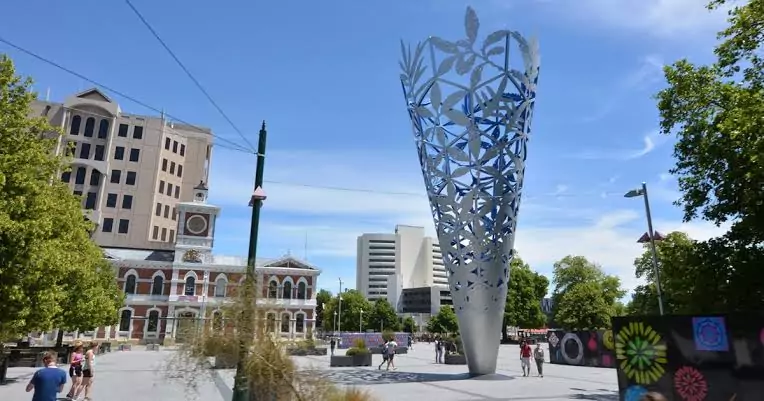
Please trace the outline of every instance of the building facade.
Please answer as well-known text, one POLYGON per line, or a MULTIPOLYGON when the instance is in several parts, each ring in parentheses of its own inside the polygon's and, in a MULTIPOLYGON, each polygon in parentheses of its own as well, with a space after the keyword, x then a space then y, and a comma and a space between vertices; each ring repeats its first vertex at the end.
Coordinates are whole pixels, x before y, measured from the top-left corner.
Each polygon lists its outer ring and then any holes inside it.
MULTIPOLYGON (((178 203, 178 232, 172 250, 129 249, 104 247, 104 252, 115 268, 117 282, 126 294, 125 306, 120 309, 118 323, 114 326, 102 327, 90 332, 69 332, 64 335, 65 342, 77 338, 85 340, 127 340, 156 343, 183 342, 184 328, 194 327, 202 321, 213 322, 221 313, 221 308, 231 300, 236 288, 245 278, 246 258, 216 255, 212 253, 215 231, 215 224, 221 209, 207 203, 207 187, 201 183, 194 188, 192 201, 178 203)), ((274 259, 257 259, 256 272, 262 293, 257 301, 271 331, 282 338, 295 339, 307 338, 310 332, 315 332, 315 320, 317 281, 321 270, 290 255, 274 259)), ((49 341, 57 337, 57 332, 39 336, 36 340, 49 341)))
POLYGON ((426 236, 423 227, 397 225, 394 233, 362 234, 357 240, 356 288, 370 300, 387 299, 394 305, 400 296, 399 289, 429 286, 448 286, 447 275, 437 240, 426 236))
POLYGON ((56 149, 57 154, 68 153, 71 157, 71 171, 62 172, 61 181, 68 183, 73 193, 82 196, 83 214, 97 225, 93 237, 99 246, 157 250, 172 250, 175 242, 177 222, 177 203, 192 201, 193 187, 202 181, 208 182, 212 145, 212 134, 209 129, 168 122, 163 116, 155 117, 124 113, 118 104, 95 88, 68 97, 62 104, 38 100, 32 104, 33 116, 47 118, 51 125, 60 128, 65 135, 59 138, 56 149))

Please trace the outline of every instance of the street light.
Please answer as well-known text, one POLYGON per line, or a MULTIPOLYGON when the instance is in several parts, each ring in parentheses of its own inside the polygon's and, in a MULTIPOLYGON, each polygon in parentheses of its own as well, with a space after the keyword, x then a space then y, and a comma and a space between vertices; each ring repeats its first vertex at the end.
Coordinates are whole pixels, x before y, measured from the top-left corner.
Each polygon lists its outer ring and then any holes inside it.
POLYGON ((660 269, 659 269, 657 252, 655 242, 655 234, 653 228, 649 202, 647 186, 645 182, 643 182, 641 188, 633 189, 626 193, 623 197, 632 198, 643 196, 648 227, 648 235, 653 258, 653 265, 656 281, 656 286, 659 308, 659 312, 662 317, 664 313, 660 275, 660 269))
POLYGON ((338 278, 339 282, 338 305, 338 321, 337 330, 340 334, 341 336, 341 309, 342 295, 341 297, 342 291, 342 286, 343 282, 342 282, 341 278, 338 278))
POLYGON ((337 311, 335 310, 333 314, 334 316, 334 323, 333 327, 335 336, 336 336, 337 320, 337 311))
POLYGON ((362 323, 363 309, 360 309, 359 314, 359 333, 362 333, 362 323))

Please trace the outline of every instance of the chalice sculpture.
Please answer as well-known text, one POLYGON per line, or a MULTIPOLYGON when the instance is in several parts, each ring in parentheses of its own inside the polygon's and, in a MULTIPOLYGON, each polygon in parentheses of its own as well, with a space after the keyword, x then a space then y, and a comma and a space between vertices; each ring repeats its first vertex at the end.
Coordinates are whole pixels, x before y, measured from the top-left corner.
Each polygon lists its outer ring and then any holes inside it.
POLYGON ((470 375, 495 374, 509 279, 509 265, 513 257, 515 234, 539 70, 538 44, 535 39, 528 40, 515 31, 501 30, 490 33, 482 41, 478 41, 479 20, 474 10, 468 6, 465 19, 466 38, 451 42, 434 36, 412 47, 401 42, 401 81, 432 213, 446 270, 470 375), (509 61, 522 65, 514 70, 509 61))

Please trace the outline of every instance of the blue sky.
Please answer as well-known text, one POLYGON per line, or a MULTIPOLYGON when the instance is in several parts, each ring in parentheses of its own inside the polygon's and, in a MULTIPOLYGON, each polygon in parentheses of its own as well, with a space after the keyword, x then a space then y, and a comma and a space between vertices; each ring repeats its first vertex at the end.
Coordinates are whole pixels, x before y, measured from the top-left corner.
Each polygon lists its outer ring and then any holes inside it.
MULTIPOLYGON (((664 85, 660 66, 686 56, 696 62, 709 62, 716 32, 724 23, 724 13, 708 14, 702 0, 396 0, 390 1, 258 2, 234 0, 224 2, 132 0, 134 4, 254 144, 261 120, 267 120, 269 136, 265 173, 268 198, 262 212, 259 257, 277 257, 290 252, 309 261, 324 270, 318 285, 336 291, 338 276, 351 285, 355 282, 355 238, 363 232, 390 232, 396 223, 433 227, 398 78, 399 41, 416 42, 432 34, 454 40, 462 37, 465 6, 473 5, 481 19, 481 35, 504 27, 539 37, 542 65, 516 243, 520 255, 538 271, 550 275, 553 262, 568 254, 581 254, 601 264, 607 272, 618 275, 629 289, 635 285, 632 262, 641 251, 636 239, 646 231, 642 201, 622 198, 624 192, 647 180, 650 190, 656 230, 666 232, 680 229, 701 240, 725 231, 704 222, 681 223, 681 212, 670 203, 677 198, 675 181, 670 177, 672 138, 657 136, 658 116, 652 95, 664 85), (362 189, 366 192, 307 187, 303 185, 362 189)), ((124 3, 83 0, 64 2, 50 0, 42 2, 11 2, 2 7, 7 14, 0 29, 0 36, 182 119, 212 128, 218 136, 243 143, 124 3)), ((216 253, 246 255, 250 208, 246 207, 254 175, 254 156, 217 147, 212 160, 211 201, 225 208, 217 228, 216 253)), ((0 44, 0 51, 12 55, 20 73, 34 77, 36 90, 58 100, 92 85, 0 44)), ((126 112, 156 114, 113 94, 126 112)))

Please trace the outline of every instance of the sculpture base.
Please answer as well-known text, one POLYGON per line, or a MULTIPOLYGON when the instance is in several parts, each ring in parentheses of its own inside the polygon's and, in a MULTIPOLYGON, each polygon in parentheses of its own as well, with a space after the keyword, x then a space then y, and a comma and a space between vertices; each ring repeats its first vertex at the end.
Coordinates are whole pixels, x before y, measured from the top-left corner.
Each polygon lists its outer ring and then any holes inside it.
POLYGON ((498 355, 501 337, 507 286, 496 288, 474 287, 469 289, 463 288, 458 291, 452 291, 464 353, 466 356, 469 373, 474 376, 483 375, 491 375, 496 373, 498 355))
POLYGON ((495 373, 493 374, 488 374, 482 375, 478 374, 476 375, 470 374, 470 379, 474 380, 489 381, 497 381, 512 380, 515 378, 513 377, 495 373))

